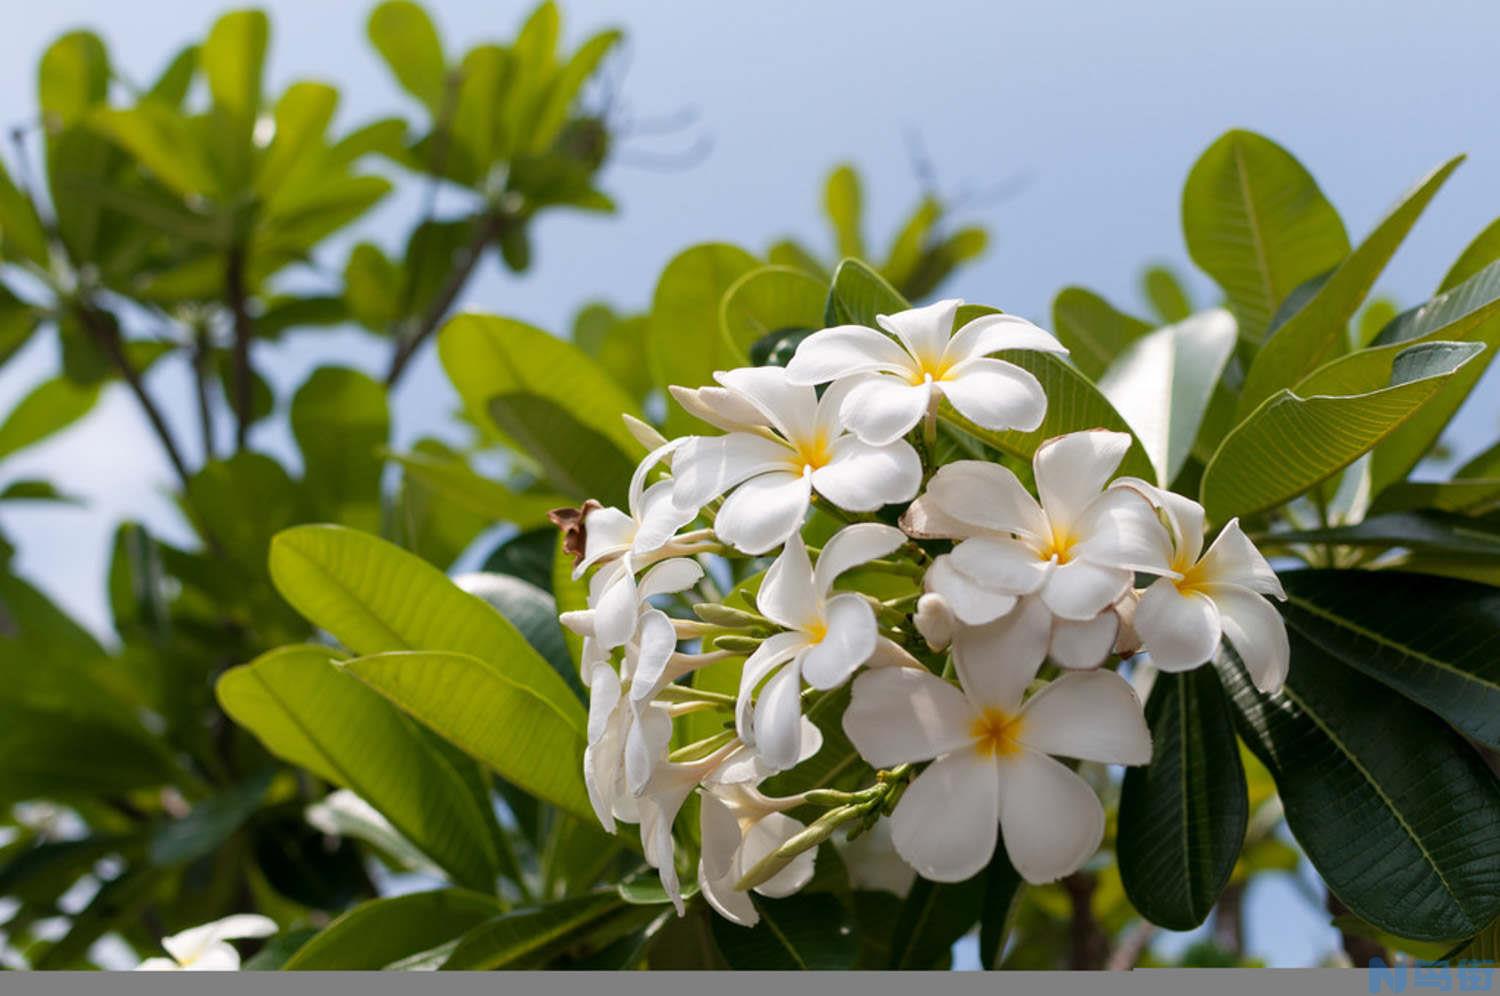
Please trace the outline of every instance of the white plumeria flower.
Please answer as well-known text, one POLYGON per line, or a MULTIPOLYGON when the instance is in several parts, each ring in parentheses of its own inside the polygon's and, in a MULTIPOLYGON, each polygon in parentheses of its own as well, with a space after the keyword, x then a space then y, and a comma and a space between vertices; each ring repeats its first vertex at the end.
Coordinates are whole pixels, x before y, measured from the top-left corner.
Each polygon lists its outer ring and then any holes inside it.
POLYGON ((960 461, 941 467, 903 517, 902 526, 915 537, 961 539, 951 553, 937 557, 923 581, 927 590, 941 594, 957 619, 968 626, 988 623, 1010 612, 1021 597, 1034 594, 1056 618, 1084 623, 1096 619, 1125 594, 1136 572, 1168 574, 1168 538, 1148 500, 1130 488, 1105 488, 1129 448, 1130 435, 1092 429, 1051 439, 1039 446, 1033 461, 1040 505, 1008 468, 984 461, 960 461))
POLYGON ((818 331, 801 342, 786 370, 792 383, 813 385, 858 376, 863 381, 844 398, 841 414, 852 432, 868 443, 882 446, 907 434, 945 398, 968 420, 986 429, 1032 431, 1041 425, 1048 401, 1038 380, 1022 367, 987 355, 1003 350, 1021 349, 1066 354, 1067 350, 1050 334, 1017 316, 988 314, 969 321, 955 333, 952 329, 961 300, 951 299, 875 319, 894 339, 866 326, 848 325, 818 331))
POLYGON ((1227 523, 1207 551, 1203 551, 1206 518, 1201 504, 1139 480, 1119 481, 1116 485, 1141 491, 1161 508, 1173 535, 1172 576, 1160 578, 1142 593, 1134 614, 1134 628, 1153 663, 1161 671, 1176 672, 1193 669, 1213 658, 1222 637, 1229 640, 1259 690, 1269 693, 1279 690, 1289 671, 1290 653, 1284 619, 1265 596, 1287 599, 1275 571, 1242 530, 1236 517, 1227 523))
POLYGON ((840 529, 825 545, 814 568, 801 536, 794 535, 767 571, 755 601, 761 613, 787 630, 767 638, 746 661, 742 673, 736 712, 737 733, 773 769, 782 770, 795 764, 801 750, 800 702, 803 678, 816 689, 830 689, 840 685, 876 651, 878 630, 873 610, 863 595, 851 592, 831 595, 834 580, 845 571, 894 551, 906 541, 900 530, 876 523, 862 523, 840 529))
POLYGON ((264 916, 252 914, 237 914, 163 938, 162 945, 171 958, 156 957, 145 959, 135 969, 139 971, 237 971, 242 960, 237 950, 227 942, 231 940, 270 937, 278 932, 276 922, 264 916))
POLYGON ((901 858, 894 845, 891 819, 882 815, 871 828, 853 839, 839 842, 837 846, 848 875, 850 887, 856 890, 886 891, 904 898, 914 884, 915 870, 901 858))
MULTIPOLYGON (((564 626, 583 637, 590 650, 584 654, 584 680, 589 681, 588 661, 608 656, 607 652, 619 646, 635 646, 636 669, 632 675, 650 686, 658 681, 675 647, 676 635, 671 619, 650 603, 654 597, 686 591, 705 575, 702 566, 692 559, 672 558, 654 564, 637 583, 632 575, 628 585, 604 572, 597 573, 590 581, 590 608, 562 613, 559 619, 564 626)), ((637 699, 646 693, 642 688, 637 699)))
MULTIPOLYGON (((748 894, 734 889, 737 882, 760 861, 806 828, 803 823, 786 815, 786 811, 803 803, 802 797, 775 798, 764 795, 753 784, 728 782, 706 785, 700 795, 701 851, 698 880, 703 895, 715 910, 731 922, 748 927, 758 922, 760 916, 748 894)), ((776 874, 753 888, 755 892, 774 899, 794 894, 810 881, 815 871, 816 847, 801 853, 776 874)))
POLYGON ((906 790, 892 817, 893 842, 899 854, 923 876, 936 881, 963 881, 984 868, 992 857, 998 833, 1016 870, 1033 885, 1056 880, 1078 869, 1097 851, 1104 829, 1104 810, 1090 785, 1054 757, 1139 766, 1150 761, 1151 744, 1140 702, 1128 683, 1111 670, 1066 673, 1023 702, 1023 694, 1037 671, 1027 662, 1006 657, 977 659, 959 642, 953 655, 961 688, 920 668, 871 669, 857 677, 842 726, 859 753, 877 768, 933 760, 906 790))
POLYGON ((756 414, 757 423, 739 422, 742 411, 730 423, 742 427, 723 436, 688 437, 674 456, 674 500, 683 508, 699 508, 717 496, 733 489, 716 514, 714 530, 719 539, 750 555, 768 552, 800 529, 815 491, 841 509, 870 512, 890 503, 910 501, 921 484, 921 463, 914 449, 904 441, 875 447, 848 433, 839 412, 843 396, 852 385, 834 385, 819 399, 814 387, 789 384, 784 368, 762 367, 719 372, 714 376, 756 414))
MULTIPOLYGON (((996 620, 975 626, 953 625, 952 641, 955 645, 961 642, 994 656, 1017 658, 1035 666, 1049 658, 1060 667, 1071 670, 1085 670, 1099 666, 1116 646, 1121 630, 1121 620, 1116 603, 1088 620, 1072 620, 1056 616, 1037 594, 1022 596, 1010 612, 996 620)), ((1128 591, 1121 600, 1131 597, 1128 591)))

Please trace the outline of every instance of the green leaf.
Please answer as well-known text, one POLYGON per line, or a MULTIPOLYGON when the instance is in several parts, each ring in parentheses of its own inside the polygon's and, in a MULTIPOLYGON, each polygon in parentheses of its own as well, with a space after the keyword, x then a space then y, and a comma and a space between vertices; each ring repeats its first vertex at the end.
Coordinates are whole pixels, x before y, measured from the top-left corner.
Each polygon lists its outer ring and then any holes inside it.
POLYGON ((1492 477, 1480 477, 1472 479, 1457 479, 1446 482, 1399 482, 1385 489, 1370 506, 1367 514, 1372 516, 1393 512, 1420 510, 1433 510, 1443 512, 1463 512, 1471 516, 1493 511, 1500 496, 1500 479, 1492 477))
POLYGON ((834 895, 827 893, 805 893, 782 899, 751 896, 761 919, 753 928, 741 927, 719 917, 712 918, 712 933, 720 951, 731 967, 740 970, 776 971, 815 970, 841 971, 852 968, 858 951, 854 924, 847 910, 834 895))
POLYGON ((1237 342, 1234 319, 1226 310, 1214 309, 1144 335, 1129 345, 1098 381, 1098 388, 1135 432, 1158 474, 1156 484, 1165 487, 1177 478, 1190 455, 1214 391, 1237 342))
POLYGON ((1213 668, 1203 667, 1183 673, 1158 673, 1145 706, 1153 747, 1150 765, 1126 769, 1119 809, 1117 849, 1121 879, 1131 904, 1153 923, 1174 930, 1192 930, 1208 917, 1233 872, 1245 835, 1249 811, 1246 781, 1239 754, 1232 713, 1213 668))
POLYGON ((585 712, 565 683, 503 616, 479 599, 460 590, 438 570, 402 549, 373 536, 337 526, 303 526, 281 532, 270 545, 270 572, 279 591, 296 610, 361 656, 399 650, 431 650, 473 655, 490 665, 499 676, 549 704, 565 726, 581 736, 585 726, 585 712))
POLYGON ((1134 342, 1150 331, 1152 327, 1149 323, 1119 311, 1097 294, 1081 287, 1065 287, 1054 299, 1052 309, 1054 334, 1069 350, 1069 358, 1086 377, 1097 379, 1134 342))
POLYGON ((7 803, 35 799, 70 800, 81 797, 108 796, 174 783, 179 775, 162 746, 143 729, 132 730, 107 718, 78 715, 73 708, 40 708, 12 701, 9 692, 0 697, 0 802, 7 803))
MULTIPOLYGON (((507 668, 460 652, 414 651, 388 653, 358 658, 343 665, 345 669, 468 754, 491 768, 511 783, 581 819, 595 820, 582 777, 584 738, 575 722, 583 707, 569 691, 569 709, 559 709, 507 672, 507 668)), ((548 668, 548 677, 561 686, 563 680, 548 668)), ((525 651, 546 667, 527 646, 525 651)))
MULTIPOLYGON (((559 624, 557 603, 550 593, 520 578, 501 573, 472 573, 459 576, 455 581, 468 592, 483 599, 514 625, 531 647, 551 665, 581 700, 585 696, 573 661, 563 637, 563 627, 559 624)), ((554 537, 551 530, 537 531, 544 543, 549 571, 554 537)), ((493 570, 488 563, 485 569, 493 570)))
POLYGON ((1478 273, 1500 257, 1500 218, 1492 222, 1468 245, 1445 275, 1438 289, 1440 294, 1456 287, 1478 273))
POLYGON ((534 155, 545 152, 554 145, 573 111, 580 91, 610 53, 623 39, 623 32, 611 29, 594 34, 580 46, 569 61, 554 76, 541 103, 531 128, 526 151, 534 155))
POLYGON ((824 208, 835 234, 836 249, 840 257, 862 257, 866 254, 862 228, 863 205, 861 186, 858 174, 851 164, 840 164, 827 177, 824 193, 824 208))
MULTIPOLYGON (((917 877, 901 906, 895 926, 889 969, 910 971, 947 967, 953 945, 980 919, 984 904, 988 875, 986 870, 958 883, 940 883, 917 877)), ((997 845, 997 852, 1003 852, 1003 845, 997 845)))
POLYGON ((572 341, 592 358, 638 401, 645 399, 654 388, 649 368, 641 361, 646 352, 646 337, 649 320, 648 315, 621 315, 606 304, 596 302, 583 306, 575 315, 572 326, 572 341))
MULTIPOLYGON (((1451 512, 1424 509, 1372 515, 1358 523, 1346 526, 1272 533, 1260 540, 1278 545, 1313 544, 1377 548, 1401 548, 1428 553, 1500 557, 1500 525, 1489 521, 1451 512)), ((1500 483, 1484 482, 1486 492, 1500 489, 1500 483)))
POLYGON ((44 53, 39 65, 38 96, 43 115, 51 119, 50 128, 56 130, 81 120, 93 106, 106 100, 111 73, 108 55, 104 44, 97 35, 87 31, 73 31, 60 36, 44 53))
POLYGON ((1459 155, 1431 172, 1367 236, 1287 320, 1272 331, 1250 367, 1240 396, 1239 409, 1241 419, 1276 391, 1296 384, 1309 369, 1315 369, 1339 353, 1344 345, 1347 326, 1381 272, 1440 187, 1465 158, 1459 155))
POLYGON ((47 236, 32 200, 15 185, 2 163, 0 163, 0 256, 14 262, 29 262, 45 269, 51 264, 47 236))
POLYGON ((768 266, 755 269, 741 277, 725 294, 720 312, 720 326, 736 354, 754 362, 758 347, 779 336, 792 331, 809 332, 821 328, 827 290, 825 284, 801 271, 785 266, 768 266))
POLYGON ((1290 672, 1285 688, 1271 697, 1258 692, 1229 647, 1222 650, 1219 670, 1235 706, 1239 734, 1274 778, 1290 830, 1330 889, 1357 915, 1379 928, 1423 941, 1471 936, 1500 913, 1500 881, 1493 872, 1500 860, 1500 785, 1473 747, 1439 718, 1335 660, 1292 627, 1290 672))
POLYGON ((492 396, 487 409, 491 420, 519 450, 532 460, 549 486, 578 501, 594 498, 607 505, 622 507, 626 506, 628 486, 635 465, 610 438, 574 417, 568 408, 547 397, 527 392, 514 392, 492 396))
POLYGON ((1243 339, 1254 344, 1264 339, 1272 318, 1294 288, 1338 265, 1350 249, 1344 226, 1311 175, 1290 153, 1265 137, 1243 130, 1230 130, 1213 143, 1196 162, 1187 178, 1182 200, 1183 224, 1189 256, 1223 288, 1243 339))
POLYGON ((390 458, 399 463, 408 477, 421 483, 467 511, 491 521, 504 521, 526 531, 548 524, 547 511, 569 504, 568 498, 560 493, 519 491, 476 473, 459 453, 425 448, 404 454, 389 454, 390 458))
POLYGON ((199 48, 195 43, 181 48, 151 85, 144 98, 163 103, 172 108, 180 108, 187 96, 198 68, 199 48))
POLYGON ((77 422, 91 411, 99 398, 101 384, 81 385, 63 377, 42 382, 22 399, 0 423, 0 459, 37 443, 77 422))
MULTIPOLYGON (((662 272, 655 289, 647 333, 647 360, 657 386, 677 385, 692 388, 712 383, 712 373, 743 363, 743 357, 735 355, 720 330, 720 316, 723 299, 735 282, 759 264, 755 258, 745 251, 729 244, 711 243, 693 246, 673 258, 662 272)), ((669 398, 665 430, 668 437, 690 433, 698 423, 669 398)))
POLYGON ((162 866, 187 863, 213 854, 255 813, 271 781, 274 770, 269 768, 218 794, 198 803, 184 816, 163 825, 154 832, 149 843, 148 856, 153 863, 162 866))
MULTIPOLYGON (((1375 679, 1445 719, 1466 736, 1493 749, 1500 749, 1500 662, 1486 646, 1500 631, 1500 592, 1488 585, 1388 571, 1292 571, 1283 576, 1289 600, 1283 611, 1288 627, 1319 653, 1375 679)), ((1486 538, 1490 546, 1500 545, 1500 535, 1492 533, 1486 538)), ((1496 552, 1475 547, 1473 553, 1496 552)))
POLYGON ((1170 267, 1158 264, 1147 267, 1141 275, 1141 288, 1160 322, 1169 324, 1183 321, 1194 311, 1187 293, 1178 276, 1170 267))
POLYGON ((299 82, 289 87, 278 101, 275 111, 275 136, 256 169, 254 191, 271 202, 276 201, 283 185, 294 170, 305 167, 310 154, 321 147, 338 103, 339 95, 336 89, 326 84, 310 82, 299 82))
POLYGON ((830 327, 843 324, 856 324, 877 328, 876 315, 894 313, 911 307, 907 300, 879 274, 859 259, 847 258, 838 263, 825 306, 824 325, 830 327))
POLYGON ((999 969, 1004 955, 1012 913, 1024 883, 1002 847, 998 847, 985 873, 985 890, 981 911, 979 950, 982 968, 999 969))
POLYGON ((316 513, 358 529, 375 530, 380 527, 382 451, 389 433, 390 421, 385 392, 379 383, 357 370, 325 366, 315 371, 293 397, 290 413, 291 429, 303 456, 305 488, 316 513))
POLYGON ((443 889, 367 901, 341 915, 299 949, 282 967, 289 971, 339 970, 343 971, 380 970, 402 960, 452 942, 503 910, 496 898, 460 889, 443 889))
POLYGON ((493 889, 497 863, 483 819, 471 795, 464 791, 456 771, 423 743, 420 732, 396 709, 341 670, 328 647, 286 647, 223 673, 216 686, 219 702, 234 720, 254 733, 272 753, 326 780, 350 789, 388 818, 394 827, 462 884, 479 889, 493 889))
POLYGON ((141 167, 174 192, 185 197, 199 197, 214 191, 219 183, 188 120, 173 109, 157 102, 146 102, 129 109, 100 108, 92 115, 91 124, 136 160, 141 167))
MULTIPOLYGON (((606 922, 625 908, 625 902, 613 892, 574 897, 542 906, 510 911, 477 926, 466 934, 442 966, 444 970, 491 970, 510 967, 531 967, 533 961, 606 922)), ((638 918, 639 911, 628 911, 638 918)))
POLYGON ((1300 495, 1369 451, 1421 408, 1457 370, 1472 360, 1484 347, 1471 343, 1428 342, 1405 350, 1393 356, 1378 350, 1363 350, 1328 364, 1292 389, 1283 389, 1268 399, 1223 440, 1205 470, 1199 495, 1211 519, 1219 522, 1264 511, 1300 495))
POLYGON ((38 479, 21 479, 10 482, 0 492, 0 501, 25 501, 54 502, 70 504, 83 504, 81 499, 60 491, 49 481, 38 479))
POLYGON ((231 11, 218 19, 211 28, 203 46, 200 62, 215 104, 239 122, 247 122, 252 125, 259 110, 262 88, 262 77, 269 33, 269 20, 263 12, 256 10, 231 11))
POLYGON ((425 105, 435 119, 442 114, 448 87, 446 60, 438 33, 423 6, 406 0, 389 0, 375 7, 368 18, 367 35, 402 88, 425 105))
POLYGON ((387 257, 380 248, 371 243, 361 242, 351 250, 344 269, 344 297, 350 313, 359 324, 376 334, 387 334, 401 315, 400 293, 403 279, 402 268, 387 257))

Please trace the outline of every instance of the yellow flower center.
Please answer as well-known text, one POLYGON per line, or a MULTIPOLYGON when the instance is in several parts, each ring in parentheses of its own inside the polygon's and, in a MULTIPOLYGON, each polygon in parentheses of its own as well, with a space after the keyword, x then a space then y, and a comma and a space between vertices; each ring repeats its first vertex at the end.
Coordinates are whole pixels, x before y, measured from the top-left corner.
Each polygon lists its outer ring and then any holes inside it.
POLYGON ((822 619, 818 619, 810 625, 805 632, 809 640, 814 644, 821 643, 828 633, 828 624, 822 619))
POLYGON ((1210 581, 1199 563, 1185 563, 1180 559, 1172 564, 1173 570, 1182 575, 1179 579, 1175 579, 1173 583, 1180 593, 1186 595, 1191 594, 1210 581))
POLYGON ((1020 714, 1012 715, 996 708, 986 708, 974 722, 970 732, 975 741, 974 748, 980 755, 988 757, 1010 757, 1020 752, 1022 747, 1019 741, 1024 721, 1020 714))
POLYGON ((1067 564, 1072 559, 1072 549, 1078 541, 1077 537, 1068 530, 1053 526, 1048 540, 1038 551, 1038 557, 1042 560, 1050 560, 1055 556, 1059 565, 1067 564))
POLYGON ((825 433, 819 432, 813 437, 794 441, 795 453, 792 462, 793 468, 799 472, 814 471, 827 465, 832 459, 831 447, 825 433))
POLYGON ((917 366, 909 373, 907 378, 909 383, 914 386, 919 386, 928 381, 940 382, 946 379, 949 372, 950 366, 940 355, 936 357, 924 355, 914 357, 917 366))

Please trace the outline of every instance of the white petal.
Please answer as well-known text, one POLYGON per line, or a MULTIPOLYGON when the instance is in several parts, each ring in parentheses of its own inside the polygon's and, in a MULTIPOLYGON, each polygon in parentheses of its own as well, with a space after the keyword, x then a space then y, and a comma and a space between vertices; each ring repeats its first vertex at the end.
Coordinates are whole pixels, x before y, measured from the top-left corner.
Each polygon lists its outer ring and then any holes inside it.
POLYGON ((876 768, 926 760, 954 750, 965 749, 974 742, 971 729, 977 714, 958 688, 923 669, 880 668, 863 672, 854 681, 850 702, 841 721, 845 732, 862 757, 876 768))
POLYGON ((983 530, 949 515, 941 510, 928 494, 911 503, 901 517, 899 526, 909 535, 919 538, 961 539, 976 535, 983 530))
POLYGON ((1171 541, 1150 503, 1137 492, 1127 488, 1111 488, 1089 503, 1073 527, 1076 542, 1070 551, 1073 557, 1104 566, 1158 574, 1169 572, 1172 559, 1171 541))
POLYGON ((1040 591, 1040 596, 1054 614, 1064 619, 1085 620, 1092 618, 1115 602, 1130 584, 1134 576, 1128 570, 1102 567, 1085 560, 1072 560, 1053 569, 1040 591))
POLYGON ((885 556, 897 549, 905 542, 905 535, 896 528, 878 523, 859 523, 842 528, 826 542, 817 561, 814 584, 819 593, 826 597, 837 577, 852 568, 885 556))
POLYGON ((1111 764, 1141 765, 1150 762, 1151 742, 1140 701, 1130 684, 1114 671, 1103 669, 1068 673, 1051 682, 1025 703, 1017 739, 1021 744, 1046 754, 1111 764))
MULTIPOLYGON (((762 761, 755 752, 753 747, 743 745, 734 751, 710 773, 704 777, 704 784, 733 786, 748 783, 759 783, 777 772, 762 761)), ((801 750, 797 762, 797 765, 817 754, 823 743, 822 733, 811 720, 802 716, 801 750)))
POLYGON ((638 521, 642 518, 642 513, 646 481, 651 471, 669 457, 670 453, 682 444, 683 438, 669 442, 664 441, 661 445, 655 447, 642 459, 633 472, 628 491, 628 505, 631 516, 638 521))
POLYGON ((800 702, 801 684, 800 666, 794 660, 768 681, 757 698, 755 705, 755 748, 760 757, 771 767, 777 770, 784 770, 795 766, 800 756, 801 746, 802 719, 800 702))
POLYGON ((681 557, 661 561, 652 566, 641 578, 638 584, 637 597, 642 602, 659 595, 684 591, 698 582, 705 575, 702 566, 694 560, 681 557))
POLYGON ((696 517, 698 508, 681 508, 674 498, 674 483, 669 479, 657 482, 645 491, 640 502, 640 522, 631 546, 632 553, 643 554, 654 552, 664 545, 685 525, 696 517))
POLYGON ((956 618, 966 625, 982 625, 1010 612, 1016 603, 1016 596, 986 588, 954 566, 951 554, 943 554, 936 558, 924 576, 924 589, 941 596, 956 618))
POLYGON ((842 414, 843 404, 849 394, 861 384, 874 375, 853 375, 836 381, 824 388, 818 402, 814 436, 808 441, 813 449, 817 449, 846 434, 847 430, 842 414))
POLYGON ((1069 434, 1046 441, 1037 450, 1033 462, 1038 491, 1042 505, 1055 528, 1066 530, 1076 523, 1087 505, 1103 490, 1130 447, 1131 438, 1128 434, 1104 430, 1088 430, 1069 434))
POLYGON ((888 315, 877 315, 877 324, 896 336, 913 356, 920 360, 924 359, 934 366, 939 361, 952 335, 957 309, 964 303, 958 299, 945 299, 924 307, 914 308, 888 315))
POLYGON ((1152 504, 1163 512, 1171 531, 1176 561, 1186 564, 1193 564, 1201 554, 1204 535, 1205 512, 1201 505, 1188 497, 1157 487, 1137 478, 1121 478, 1111 483, 1111 488, 1129 488, 1141 494, 1152 504))
POLYGON ((641 795, 658 768, 664 764, 672 734, 672 721, 664 707, 653 703, 634 703, 630 708, 631 719, 625 740, 624 763, 627 788, 632 795, 641 795))
POLYGON ((787 470, 792 466, 795 454, 787 445, 761 436, 744 433, 731 433, 722 437, 691 437, 682 444, 674 460, 673 501, 683 509, 698 508, 746 479, 775 470, 787 470))
POLYGON ((876 650, 877 626, 872 607, 859 594, 847 593, 833 597, 827 604, 825 615, 827 629, 822 639, 809 648, 802 662, 802 671, 809 685, 819 689, 830 689, 842 684, 876 650))
POLYGON ((770 673, 801 651, 807 644, 807 638, 803 633, 795 631, 775 634, 763 641, 747 660, 742 668, 736 706, 736 728, 741 739, 747 743, 754 743, 753 714, 754 695, 757 689, 770 673))
POLYGON ((843 423, 860 438, 873 445, 884 445, 899 439, 914 428, 927 411, 931 400, 931 385, 925 382, 913 385, 900 376, 882 374, 870 377, 852 388, 844 399, 840 412, 843 423))
POLYGON ((954 567, 985 587, 1003 593, 1022 595, 1033 593, 1043 585, 1053 569, 1050 559, 1041 559, 1033 548, 1015 539, 983 536, 961 541, 951 552, 954 567))
POLYGON ((738 432, 768 425, 766 418, 743 396, 726 388, 712 385, 693 389, 671 384, 668 389, 673 398, 690 414, 713 426, 729 432, 738 432))
POLYGON ((1069 669, 1082 670, 1097 667, 1108 656, 1115 645, 1120 629, 1120 618, 1112 606, 1090 620, 1082 621, 1058 619, 1053 621, 1049 655, 1058 666, 1069 669))
POLYGON ((1000 824, 1003 841, 1014 867, 1030 884, 1045 884, 1077 871, 1098 850, 1104 831, 1104 810, 1089 784, 1061 763, 1036 751, 1024 750, 1000 765, 1000 824))
POLYGON ((631 698, 638 701, 655 695, 659 690, 668 661, 676 650, 677 638, 671 619, 658 609, 649 609, 642 614, 634 643, 635 662, 631 675, 631 698))
POLYGON ((742 836, 738 819, 720 796, 712 792, 705 791, 700 793, 700 827, 702 868, 708 877, 719 880, 735 870, 735 857, 742 843, 742 836))
POLYGON ((1162 671, 1175 672, 1192 669, 1209 660, 1218 648, 1221 631, 1220 611, 1206 594, 1196 591, 1184 595, 1170 579, 1157 579, 1142 595, 1134 616, 1134 628, 1141 641, 1143 650, 1151 655, 1152 663, 1162 671))
POLYGON ((615 671, 607 665, 593 669, 590 681, 589 714, 587 728, 588 743, 592 744, 597 743, 605 735, 608 723, 618 704, 621 696, 621 683, 615 671))
MULTIPOLYGON (((764 858, 806 828, 804 824, 781 813, 773 812, 758 820, 747 829, 739 863, 742 874, 749 871, 764 858)), ((792 895, 808 883, 814 875, 817 849, 813 848, 804 851, 782 870, 755 888, 757 893, 773 898, 779 898, 792 895)))
POLYGON ((187 971, 214 971, 231 972, 240 970, 241 961, 238 951, 227 943, 220 941, 208 946, 192 961, 184 963, 182 967, 187 971))
POLYGON ((746 397, 789 440, 810 435, 813 430, 818 397, 813 387, 789 383, 785 368, 767 366, 742 368, 716 373, 715 377, 719 382, 746 397))
POLYGON ((839 853, 846 867, 851 887, 858 890, 887 891, 904 898, 914 884, 915 872, 896 852, 893 844, 890 817, 881 816, 869 830, 839 845, 839 853))
POLYGON ((1049 333, 1018 316, 1002 314, 980 316, 967 323, 954 334, 947 347, 945 358, 949 366, 1004 350, 1027 350, 1048 352, 1066 355, 1069 351, 1049 333))
POLYGON ((633 571, 628 558, 624 558, 603 569, 612 573, 596 575, 596 579, 603 577, 597 602, 594 606, 593 630, 595 638, 603 648, 610 649, 623 645, 636 630, 639 605, 633 571))
POLYGON ((1232 584, 1285 600, 1286 596, 1277 575, 1263 556, 1245 534, 1236 517, 1228 522, 1199 562, 1196 574, 1206 582, 1218 584, 1232 584))
POLYGON ((943 596, 934 592, 927 592, 920 596, 913 619, 914 626, 922 636, 929 649, 936 651, 942 650, 950 644, 958 624, 955 616, 943 596))
POLYGON ((212 922, 188 929, 162 938, 162 947, 179 963, 185 965, 198 959, 212 946, 228 940, 269 937, 277 933, 278 928, 275 922, 267 917, 255 914, 235 914, 212 922))
POLYGON ((1041 426, 1047 408, 1047 399, 1040 384, 1033 375, 1019 366, 998 359, 972 359, 950 370, 938 387, 960 415, 983 428, 999 431, 1014 429, 1025 432, 1033 431, 1041 426))
POLYGON ((178 971, 182 968, 177 962, 169 958, 157 957, 153 957, 142 960, 133 971, 178 971))
POLYGON ((1050 527, 1041 509, 1016 476, 1007 468, 983 461, 965 460, 944 465, 933 475, 924 498, 946 515, 985 530, 1004 533, 1017 533, 1040 540, 1050 539, 1050 527))
POLYGON ((924 667, 918 660, 898 644, 883 636, 877 638, 875 651, 866 662, 866 668, 898 668, 902 667, 919 668, 924 667))
POLYGON ((592 565, 607 557, 621 553, 630 548, 638 527, 635 520, 621 510, 611 507, 603 507, 591 510, 583 521, 585 532, 585 556, 574 569, 574 578, 580 577, 592 565))
POLYGON ((861 512, 874 511, 887 504, 906 502, 912 499, 920 486, 922 472, 920 459, 913 448, 903 440, 881 447, 872 446, 847 435, 834 442, 830 462, 812 473, 812 485, 823 496, 844 510, 861 512))
POLYGON ((788 629, 808 630, 820 621, 820 593, 814 584, 814 571, 801 536, 792 536, 787 541, 782 551, 767 570, 756 597, 756 604, 760 612, 773 621, 788 629))
POLYGON ((856 374, 874 371, 902 372, 915 367, 906 352, 886 335, 864 326, 845 325, 814 332, 800 343, 786 368, 788 381, 796 384, 815 385, 856 374))
POLYGON ((1230 585, 1208 585, 1203 590, 1218 607, 1224 633, 1247 669, 1257 688, 1269 694, 1280 689, 1288 673, 1290 658, 1289 644, 1283 617, 1267 599, 1250 590, 1230 585))
POLYGON ((761 474, 743 483, 724 501, 715 520, 714 529, 719 538, 745 553, 761 554, 784 542, 801 528, 811 499, 812 482, 810 476, 779 472, 761 474))
POLYGON ((1000 811, 1000 785, 994 760, 972 749, 964 749, 935 761, 909 785, 892 816, 893 843, 901 857, 924 877, 939 882, 959 882, 972 876, 988 865, 995 848, 1000 811))
POLYGON ((995 707, 1011 713, 1017 709, 1028 686, 1036 676, 1046 656, 1052 628, 1052 617, 1045 605, 1035 598, 1025 598, 1010 613, 986 625, 960 628, 954 635, 953 650, 955 668, 970 701, 981 707, 995 707))

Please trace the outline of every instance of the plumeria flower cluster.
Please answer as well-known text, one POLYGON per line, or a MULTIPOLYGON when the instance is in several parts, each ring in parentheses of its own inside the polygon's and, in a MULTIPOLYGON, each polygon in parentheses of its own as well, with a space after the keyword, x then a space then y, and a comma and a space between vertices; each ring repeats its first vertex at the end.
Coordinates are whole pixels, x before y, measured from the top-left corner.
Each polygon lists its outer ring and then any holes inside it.
POLYGON ((1106 819, 1099 798, 1076 764, 1148 764, 1153 749, 1138 694, 1114 667, 1142 652, 1163 672, 1204 666, 1227 640, 1260 690, 1275 691, 1288 673, 1288 642, 1272 598, 1284 597, 1273 570, 1233 520, 1209 544, 1204 510, 1190 499, 1117 473, 1133 441, 1126 433, 1084 429, 1037 445, 1027 483, 1000 461, 940 458, 939 430, 1035 433, 1044 423, 1048 399, 1034 375, 995 354, 1023 350, 1067 354, 1053 336, 1025 320, 948 301, 806 336, 787 365, 719 371, 710 386, 671 389, 676 403, 717 431, 668 441, 633 419, 631 429, 650 451, 632 476, 625 510, 590 503, 553 513, 588 590, 588 607, 561 617, 582 638, 581 675, 591 694, 584 776, 600 824, 639 823, 643 855, 681 911, 693 854, 678 841, 696 840, 696 889, 722 917, 749 926, 760 917, 753 896, 784 897, 812 880, 818 846, 839 834, 852 878, 889 883, 963 880, 983 870, 999 845, 1028 883, 1052 882, 1081 868, 1099 849, 1106 819), (841 733, 865 765, 821 758, 827 740, 841 733), (846 697, 842 714, 811 722, 812 705, 846 697), (698 832, 677 827, 679 813, 697 796, 698 832))

